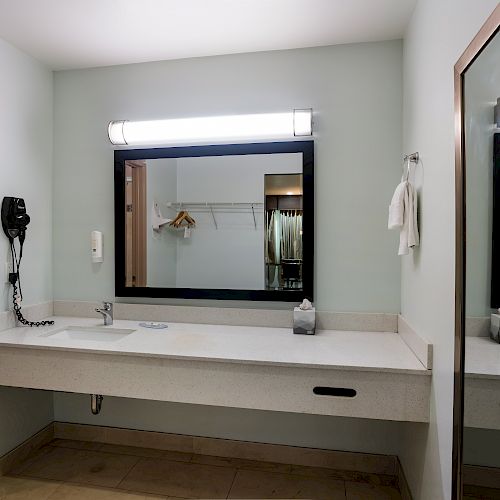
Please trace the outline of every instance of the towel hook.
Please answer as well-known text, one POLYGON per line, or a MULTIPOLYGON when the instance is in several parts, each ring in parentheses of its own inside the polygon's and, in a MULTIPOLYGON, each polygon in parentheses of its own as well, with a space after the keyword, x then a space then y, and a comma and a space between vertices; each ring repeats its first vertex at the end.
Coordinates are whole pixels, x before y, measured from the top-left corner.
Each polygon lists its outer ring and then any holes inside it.
POLYGON ((418 164, 419 160, 419 154, 420 153, 416 152, 411 154, 403 156, 403 175, 402 180, 404 181, 408 181, 410 172, 410 169, 411 163, 418 164))

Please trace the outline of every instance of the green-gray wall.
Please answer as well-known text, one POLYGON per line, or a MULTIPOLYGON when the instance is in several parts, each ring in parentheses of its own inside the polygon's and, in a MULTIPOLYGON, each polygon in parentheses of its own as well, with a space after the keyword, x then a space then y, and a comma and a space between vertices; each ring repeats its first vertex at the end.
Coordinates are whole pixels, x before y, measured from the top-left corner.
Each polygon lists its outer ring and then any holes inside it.
POLYGON ((107 138, 106 125, 112 119, 138 120, 238 113, 267 112, 312 107, 315 113, 316 173, 316 239, 315 286, 317 307, 322 310, 343 311, 400 312, 400 261, 397 255, 397 233, 387 231, 387 208, 401 170, 402 114, 402 41, 384 42, 222 56, 57 72, 55 76, 54 255, 54 299, 98 300, 114 298, 113 197, 113 149, 107 138), (89 243, 92 229, 104 232, 104 264, 96 266, 91 265, 89 243))
MULTIPOLYGON (((54 277, 55 299, 99 300, 114 297, 113 238, 113 149, 106 137, 107 122, 113 119, 137 120, 173 117, 278 111, 311 106, 315 110, 316 177, 316 302, 319 309, 337 311, 400 312, 400 259, 397 255, 398 233, 387 231, 387 210, 393 191, 401 176, 402 106, 402 41, 375 43, 256 53, 59 72, 55 74, 54 277), (90 261, 89 234, 94 229, 104 231, 105 262, 94 268, 90 261)), ((241 439, 394 454, 402 427, 399 423, 287 414, 113 398, 105 398, 103 413, 97 419, 89 415, 88 396, 55 394, 55 418, 62 420, 241 439)))
MULTIPOLYGON (((0 164, 0 200, 4 196, 23 196, 32 219, 28 228, 22 269, 24 304, 31 304, 52 300, 52 113, 53 82, 52 72, 33 59, 0 39, 0 93, 1 97, 0 128, 0 146, 2 153, 0 164)), ((52 421, 53 417, 52 393, 46 392, 0 387, 0 457, 52 421)), ((11 303, 12 288, 2 284, 0 311, 5 311, 11 303)), ((8 243, 2 234, 0 250, 0 262, 6 262, 8 254, 8 243)), ((6 279, 2 265, 2 282, 6 279)))

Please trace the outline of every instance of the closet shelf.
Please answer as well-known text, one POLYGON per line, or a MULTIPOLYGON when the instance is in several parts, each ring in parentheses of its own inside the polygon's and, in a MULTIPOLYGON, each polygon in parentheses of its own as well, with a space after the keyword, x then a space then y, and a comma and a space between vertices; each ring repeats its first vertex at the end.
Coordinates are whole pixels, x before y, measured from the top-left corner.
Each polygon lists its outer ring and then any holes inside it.
POLYGON ((257 228, 257 224, 256 213, 264 213, 264 203, 260 202, 164 202, 166 207, 176 211, 186 210, 192 213, 211 213, 215 229, 218 229, 218 225, 215 214, 228 213, 247 213, 252 214, 255 231, 257 228))
POLYGON ((236 212, 248 210, 249 211, 256 210, 264 208, 264 203, 260 202, 164 202, 166 207, 176 210, 188 210, 191 212, 210 212, 211 210, 215 210, 227 212, 236 212))

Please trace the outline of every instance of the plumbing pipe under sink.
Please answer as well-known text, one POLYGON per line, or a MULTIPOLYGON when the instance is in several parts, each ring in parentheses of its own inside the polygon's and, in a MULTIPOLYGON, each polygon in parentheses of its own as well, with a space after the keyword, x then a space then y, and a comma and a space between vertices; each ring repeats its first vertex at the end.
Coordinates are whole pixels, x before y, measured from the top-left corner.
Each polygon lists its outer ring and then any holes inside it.
POLYGON ((93 415, 97 415, 100 413, 102 405, 103 397, 102 395, 95 394, 91 394, 91 411, 93 415))

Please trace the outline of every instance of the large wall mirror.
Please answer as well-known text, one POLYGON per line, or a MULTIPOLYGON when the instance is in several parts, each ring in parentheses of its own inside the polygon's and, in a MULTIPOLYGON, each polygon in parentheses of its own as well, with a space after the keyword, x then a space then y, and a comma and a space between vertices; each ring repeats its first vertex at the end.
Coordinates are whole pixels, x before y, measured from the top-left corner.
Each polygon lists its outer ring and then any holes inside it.
POLYGON ((500 6, 479 32, 455 67, 455 79, 457 131, 457 235, 455 393, 454 416, 454 498, 476 498, 487 499, 500 498, 500 370, 500 232, 500 36, 499 32, 500 6))
POLYGON ((314 214, 313 141, 290 141, 290 142, 120 150, 115 151, 115 210, 116 296, 289 301, 300 301, 303 297, 313 298, 314 214))

